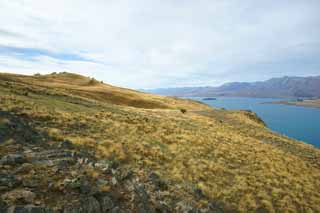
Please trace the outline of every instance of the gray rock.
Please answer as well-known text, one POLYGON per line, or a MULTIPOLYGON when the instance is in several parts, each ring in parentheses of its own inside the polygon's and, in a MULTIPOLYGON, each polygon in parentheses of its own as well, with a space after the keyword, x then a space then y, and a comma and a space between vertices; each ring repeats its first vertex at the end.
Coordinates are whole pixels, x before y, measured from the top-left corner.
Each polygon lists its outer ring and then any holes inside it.
POLYGON ((6 210, 3 212, 10 213, 53 213, 53 210, 45 208, 45 207, 36 206, 32 205, 28 205, 26 206, 11 206, 6 210))
POLYGON ((24 208, 27 209, 28 213, 52 213, 53 211, 49 209, 47 209, 43 207, 31 205, 29 205, 24 208))
POLYGON ((79 203, 75 204, 71 204, 67 206, 64 207, 63 212, 64 213, 102 213, 100 204, 96 198, 92 197, 86 197, 81 200, 81 204, 79 203))
POLYGON ((0 174, 0 186, 11 188, 15 187, 21 184, 21 180, 20 182, 19 180, 15 178, 15 176, 8 174, 0 174))
POLYGON ((7 203, 0 199, 0 212, 2 213, 3 211, 4 213, 7 208, 7 203))
POLYGON ((121 211, 119 207, 114 207, 111 211, 111 213, 120 213, 121 211))
POLYGON ((117 185, 118 181, 117 181, 116 177, 112 177, 111 182, 113 185, 117 185))
POLYGON ((83 194, 89 194, 91 191, 91 187, 89 182, 87 181, 82 181, 80 187, 80 192, 83 194))
POLYGON ((103 212, 107 212, 111 210, 114 206, 114 202, 112 200, 109 196, 105 196, 103 197, 99 200, 100 202, 101 207, 102 211, 103 212))
POLYGON ((134 176, 134 172, 131 170, 124 170, 126 171, 122 171, 119 178, 120 178, 121 181, 127 180, 133 178, 134 176))
POLYGON ((25 157, 25 156, 18 154, 10 154, 8 155, 7 155, 1 158, 0 163, 0 165, 13 165, 25 163, 27 161, 25 157))
POLYGON ((4 212, 9 213, 28 213, 28 210, 26 209, 22 206, 11 206, 4 212))
POLYGON ((94 197, 89 197, 83 201, 82 204, 84 212, 93 213, 101 213, 101 209, 100 204, 94 197))
POLYGON ((34 188, 38 186, 38 182, 40 181, 33 179, 26 179, 28 180, 23 180, 22 183, 23 186, 26 187, 30 188, 34 188))
POLYGON ((215 201, 214 201, 210 203, 209 206, 209 210, 212 211, 219 213, 221 213, 225 212, 224 205, 222 203, 215 201))
POLYGON ((149 213, 153 212, 149 204, 149 197, 147 193, 142 185, 137 185, 139 186, 135 186, 135 192, 137 196, 138 200, 138 208, 140 213, 149 213))
POLYGON ((75 205, 72 205, 64 207, 63 212, 64 213, 81 213, 83 212, 82 208, 78 205, 74 206, 75 205))
POLYGON ((60 159, 56 161, 57 167, 59 170, 63 170, 67 168, 71 165, 73 164, 72 160, 66 159, 60 159))
POLYGON ((177 209, 179 209, 179 211, 186 213, 193 213, 194 211, 194 209, 189 203, 182 201, 177 204, 177 209))
POLYGON ((66 141, 61 142, 58 147, 64 149, 70 149, 74 148, 74 144, 71 144, 73 143, 68 140, 64 140, 66 141))
POLYGON ((156 173, 151 173, 149 176, 149 178, 155 187, 156 190, 165 190, 167 189, 167 185, 164 181, 163 182, 160 178, 156 173))

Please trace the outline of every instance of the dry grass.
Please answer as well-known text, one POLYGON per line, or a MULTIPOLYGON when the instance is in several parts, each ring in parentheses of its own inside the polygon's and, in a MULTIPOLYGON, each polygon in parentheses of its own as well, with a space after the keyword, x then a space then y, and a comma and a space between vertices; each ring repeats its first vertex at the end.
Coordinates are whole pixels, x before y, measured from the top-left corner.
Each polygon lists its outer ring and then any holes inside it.
MULTIPOLYGON (((150 169, 166 179, 173 181, 175 192, 182 195, 195 189, 200 189, 209 199, 194 201, 200 206, 205 206, 209 200, 222 201, 231 208, 244 212, 262 210, 273 212, 320 212, 320 151, 312 146, 279 135, 269 130, 254 114, 244 111, 215 110, 196 102, 147 94, 115 87, 97 82, 91 83, 89 78, 66 73, 61 74, 33 77, 0 74, 0 110, 27 115, 32 118, 32 124, 37 130, 46 132, 56 141, 68 139, 74 143, 94 149, 98 158, 111 158, 133 168, 150 169), (180 113, 182 108, 187 109, 187 113, 180 113), (22 91, 29 91, 27 97, 22 91)), ((99 175, 94 171, 87 172, 95 178, 99 175)))

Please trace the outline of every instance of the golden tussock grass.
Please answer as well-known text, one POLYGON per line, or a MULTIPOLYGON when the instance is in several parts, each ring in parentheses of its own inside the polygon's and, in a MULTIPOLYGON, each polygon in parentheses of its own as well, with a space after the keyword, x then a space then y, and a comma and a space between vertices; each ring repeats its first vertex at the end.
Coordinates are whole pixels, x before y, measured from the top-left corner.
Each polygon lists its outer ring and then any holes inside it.
MULTIPOLYGON (((6 75, 2 74, 0 78, 1 95, 0 106, 3 111, 17 111, 33 118, 33 125, 40 131, 45 131, 54 140, 68 139, 75 144, 87 147, 95 151, 97 158, 111 158, 134 168, 150 169, 164 178, 177 183, 173 186, 182 194, 198 187, 209 199, 222 201, 234 209, 244 212, 263 210, 271 212, 287 211, 297 212, 320 211, 320 151, 314 147, 272 132, 252 112, 217 110, 197 102, 152 95, 110 86, 97 82, 90 84, 90 79, 85 77, 62 74, 34 77, 6 75), (27 87, 29 92, 28 97, 22 93, 27 87), (187 109, 187 113, 181 113, 180 108, 187 109), (67 85, 71 78, 76 80, 67 85)), ((98 176, 97 172, 87 170, 94 177, 98 176)), ((199 200, 198 205, 204 205, 207 201, 199 200)))

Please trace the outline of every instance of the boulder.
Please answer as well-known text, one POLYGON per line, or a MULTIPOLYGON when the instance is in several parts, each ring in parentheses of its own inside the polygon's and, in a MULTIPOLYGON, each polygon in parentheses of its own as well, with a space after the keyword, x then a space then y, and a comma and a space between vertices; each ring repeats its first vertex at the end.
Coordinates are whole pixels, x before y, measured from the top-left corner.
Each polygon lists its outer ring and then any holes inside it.
POLYGON ((3 212, 10 213, 54 213, 54 211, 50 209, 43 207, 31 205, 26 205, 28 206, 11 206, 3 212))
POLYGON ((24 179, 26 180, 22 180, 22 185, 25 187, 32 188, 36 188, 38 186, 39 182, 39 180, 35 179, 24 179))
POLYGON ((100 202, 102 212, 109 212, 112 208, 113 210, 114 204, 114 203, 112 199, 108 196, 105 196, 103 197, 99 200, 100 202))
POLYGON ((68 140, 65 140, 59 144, 58 147, 62 149, 70 149, 74 148, 74 147, 73 143, 68 140))
POLYGON ((0 174, 0 187, 4 187, 11 188, 16 187, 21 184, 21 181, 15 178, 15 176, 5 173, 4 174, 0 174))
POLYGON ((81 200, 81 205, 80 203, 76 204, 71 204, 67 206, 64 207, 63 213, 102 213, 100 204, 96 198, 92 197, 86 197, 81 200))
POLYGON ((5 212, 6 208, 7 210, 7 205, 5 201, 4 203, 4 201, 0 199, 0 212, 5 212))
POLYGON ((84 211, 84 212, 101 213, 101 209, 100 204, 94 197, 89 197, 84 200, 83 200, 82 204, 84 211))
POLYGON ((138 208, 139 212, 144 213, 148 213, 153 212, 150 206, 149 201, 149 196, 146 191, 142 184, 137 186, 135 186, 135 192, 137 196, 138 208))
POLYGON ((27 161, 25 157, 26 156, 24 156, 20 154, 8 154, 10 155, 3 156, 0 161, 0 165, 15 165, 25 163, 27 161))
POLYGON ((17 201, 25 203, 29 203, 29 204, 34 202, 36 196, 35 193, 32 192, 28 190, 24 189, 16 189, 11 191, 10 191, 2 195, 1 198, 5 201, 9 203, 16 203, 17 201))

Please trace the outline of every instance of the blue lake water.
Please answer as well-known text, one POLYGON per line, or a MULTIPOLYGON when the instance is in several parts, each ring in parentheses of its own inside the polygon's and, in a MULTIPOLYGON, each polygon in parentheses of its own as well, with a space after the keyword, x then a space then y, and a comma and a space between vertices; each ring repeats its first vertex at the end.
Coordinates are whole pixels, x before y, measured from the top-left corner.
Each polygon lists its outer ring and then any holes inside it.
POLYGON ((218 97, 217 100, 202 100, 202 98, 195 97, 191 99, 193 99, 201 101, 211 106, 219 108, 232 109, 241 109, 250 110, 254 112, 261 118, 262 118, 269 128, 275 131, 285 135, 305 142, 313 145, 320 148, 320 108, 312 108, 297 106, 277 104, 265 103, 279 100, 280 99, 260 98, 250 98, 228 97, 218 97))

